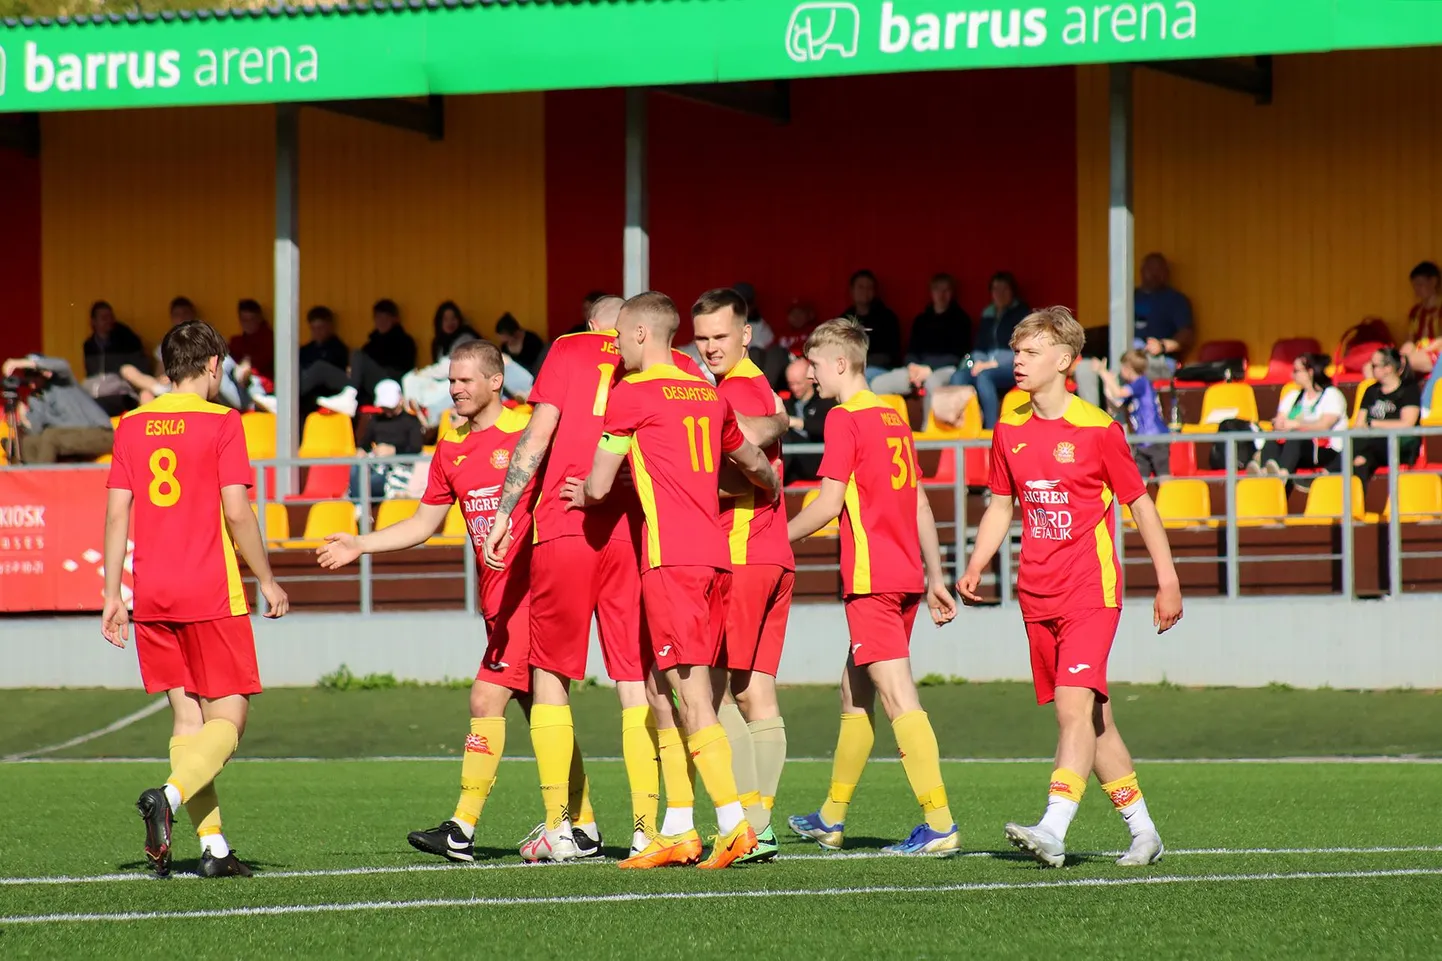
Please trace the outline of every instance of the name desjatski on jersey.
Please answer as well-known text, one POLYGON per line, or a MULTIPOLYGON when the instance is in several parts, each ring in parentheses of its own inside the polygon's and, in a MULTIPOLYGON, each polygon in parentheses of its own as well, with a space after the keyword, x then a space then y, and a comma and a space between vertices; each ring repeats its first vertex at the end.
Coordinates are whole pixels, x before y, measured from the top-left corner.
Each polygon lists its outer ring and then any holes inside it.
POLYGON ((840 524, 843 588, 845 595, 893 593, 912 594, 926 590, 918 529, 918 472, 909 423, 870 391, 863 391, 829 411, 825 425, 825 447, 818 475, 847 484, 840 524))
MULTIPOLYGON (((537 542, 570 535, 583 535, 594 544, 611 539, 629 539, 632 533, 623 521, 635 504, 634 495, 620 488, 604 503, 586 511, 571 511, 559 492, 567 477, 583 477, 589 472, 595 450, 602 434, 610 393, 620 380, 621 360, 615 344, 615 330, 581 332, 562 336, 554 342, 527 400, 532 404, 550 404, 562 412, 541 476, 540 494, 535 505, 535 538, 537 542)), ((694 361, 682 352, 673 350, 673 360, 679 368, 700 376, 694 361)))
POLYGON ((1023 535, 1017 594, 1026 621, 1046 620, 1088 609, 1121 608, 1121 570, 1113 538, 1115 501, 1130 503, 1146 492, 1121 426, 1099 409, 1073 396, 1061 418, 1049 421, 1035 416, 1029 403, 1003 416, 993 432, 990 484, 993 494, 1018 498, 1022 512, 1023 535))
POLYGON ((126 414, 116 429, 107 487, 133 492, 133 619, 138 622, 197 623, 248 614, 248 606, 233 545, 224 521, 220 492, 225 486, 251 486, 252 474, 239 415, 235 410, 206 401, 191 393, 169 393, 126 414))
MULTIPOLYGON (((794 554, 787 535, 784 501, 768 499, 753 487, 741 496, 722 500, 721 522, 728 539, 731 560, 734 565, 775 565, 787 570, 795 570, 794 554)), ((736 413, 749 416, 766 417, 775 413, 775 395, 761 370, 747 358, 743 358, 717 385, 721 395, 727 399, 736 413)), ((781 455, 781 445, 778 440, 762 452, 778 469, 778 481, 780 477, 778 460, 781 455)))

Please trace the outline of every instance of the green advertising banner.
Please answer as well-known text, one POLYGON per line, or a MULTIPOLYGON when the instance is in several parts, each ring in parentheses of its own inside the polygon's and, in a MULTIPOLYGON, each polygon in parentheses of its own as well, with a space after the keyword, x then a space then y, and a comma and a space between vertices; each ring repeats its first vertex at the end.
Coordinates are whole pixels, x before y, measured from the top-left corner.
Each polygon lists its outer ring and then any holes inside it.
POLYGON ((0 112, 314 100, 815 77, 831 75, 1197 58, 1442 43, 1442 3, 1435 0, 1123 0, 1107 3, 1032 2, 1012 5, 940 0, 651 0, 644 2, 500 5, 392 9, 388 7, 193 15, 186 19, 17 24, 0 30, 0 112))

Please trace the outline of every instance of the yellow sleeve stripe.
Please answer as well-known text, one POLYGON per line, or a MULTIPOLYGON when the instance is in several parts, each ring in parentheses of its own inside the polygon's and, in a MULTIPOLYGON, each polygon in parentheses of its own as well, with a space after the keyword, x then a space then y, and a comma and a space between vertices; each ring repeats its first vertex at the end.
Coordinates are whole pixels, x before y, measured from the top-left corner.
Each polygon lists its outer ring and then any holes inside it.
POLYGON ((602 450, 612 454, 624 456, 631 450, 632 444, 631 436, 619 437, 609 434, 603 434, 598 446, 602 450))

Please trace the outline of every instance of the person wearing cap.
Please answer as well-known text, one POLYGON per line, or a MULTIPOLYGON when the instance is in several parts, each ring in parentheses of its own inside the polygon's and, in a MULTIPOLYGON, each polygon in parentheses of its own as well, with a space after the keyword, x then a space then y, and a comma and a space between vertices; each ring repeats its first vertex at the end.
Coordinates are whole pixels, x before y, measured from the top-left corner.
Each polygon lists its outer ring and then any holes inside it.
MULTIPOLYGON (((381 410, 369 418, 362 432, 358 446, 370 456, 380 458, 420 454, 423 448, 423 431, 419 418, 405 410, 401 387, 397 380, 387 379, 377 383, 374 389, 374 404, 381 410)), ((388 487, 403 487, 411 473, 411 465, 388 465, 376 464, 369 467, 371 495, 375 499, 383 498, 388 487)), ((352 471, 352 496, 359 496, 360 469, 359 465, 352 471)))

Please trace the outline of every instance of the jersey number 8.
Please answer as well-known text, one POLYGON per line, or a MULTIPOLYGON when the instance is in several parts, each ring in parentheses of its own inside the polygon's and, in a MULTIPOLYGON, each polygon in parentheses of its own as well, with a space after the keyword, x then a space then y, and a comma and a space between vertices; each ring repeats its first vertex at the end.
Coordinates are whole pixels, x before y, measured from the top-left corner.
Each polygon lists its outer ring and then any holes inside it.
POLYGON ((175 452, 169 448, 158 448, 150 456, 148 465, 152 475, 148 490, 150 500, 153 505, 164 508, 173 507, 181 498, 181 487, 175 475, 177 460, 175 452))

